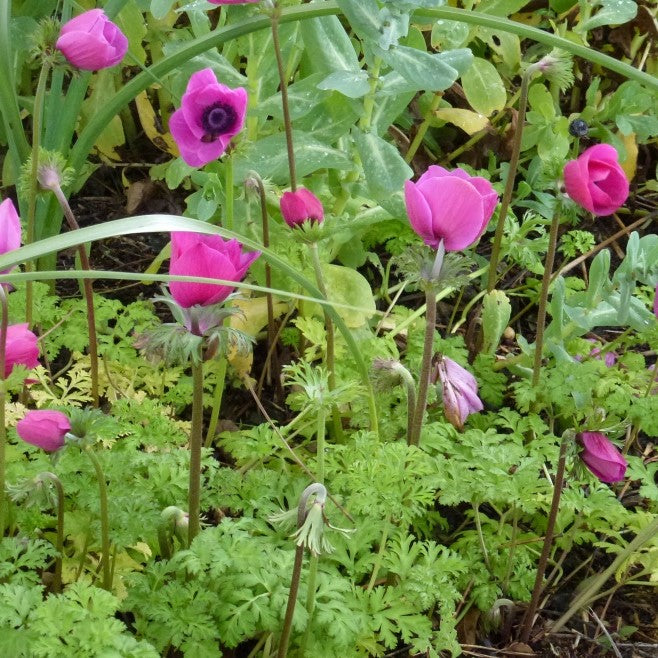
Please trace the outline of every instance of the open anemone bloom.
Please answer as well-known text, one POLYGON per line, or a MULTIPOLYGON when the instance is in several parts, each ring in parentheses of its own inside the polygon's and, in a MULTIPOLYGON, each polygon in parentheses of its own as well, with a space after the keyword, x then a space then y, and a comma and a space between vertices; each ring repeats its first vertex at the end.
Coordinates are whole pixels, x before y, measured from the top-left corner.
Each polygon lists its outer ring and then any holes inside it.
POLYGON ((324 212, 322 204, 318 198, 311 192, 304 188, 300 188, 293 192, 289 191, 285 192, 282 196, 280 204, 281 212, 285 222, 289 227, 294 228, 300 226, 307 221, 319 224, 323 222, 324 218, 324 212))
POLYGON ((169 128, 184 161, 189 165, 195 167, 202 166, 220 157, 225 151, 231 140, 243 127, 247 103, 247 91, 243 88, 232 89, 218 82, 212 69, 207 68, 195 73, 191 76, 181 102, 181 107, 173 113, 169 121, 169 128))
MULTIPOLYGON (((169 271, 171 275, 183 275, 222 279, 237 282, 242 280, 251 264, 258 258, 260 252, 243 253, 242 244, 235 239, 226 241, 217 235, 209 235, 191 232, 173 232, 171 243, 171 257, 169 271)), ((195 305, 206 306, 224 301, 235 288, 231 286, 216 284, 172 281, 169 286, 172 297, 181 308, 188 308, 195 305)))
MULTIPOLYGON (((13 203, 10 199, 5 199, 0 205, 0 255, 19 248, 21 243, 21 226, 20 219, 13 203)), ((0 271, 0 274, 8 273, 12 268, 0 271)))
POLYGON ((620 452, 602 432, 582 432, 577 437, 583 448, 580 457, 590 471, 601 481, 607 483, 614 483, 623 480, 628 464, 620 452))
POLYGON ((625 202, 629 194, 629 182, 624 171, 619 163, 616 149, 608 144, 598 144, 587 149, 575 160, 569 161, 564 168, 564 181, 567 194, 576 203, 597 216, 605 216, 616 212, 625 202))
POLYGON ((28 329, 28 323, 8 325, 7 332, 7 337, 5 351, 5 362, 4 377, 7 378, 16 365, 23 365, 28 369, 32 369, 39 365, 38 359, 39 353, 38 340, 36 335, 28 329))
POLYGON ((66 434, 71 430, 71 424, 67 414, 54 410, 33 410, 27 412, 25 416, 17 423, 16 428, 18 434, 23 440, 48 452, 52 452, 64 446, 66 434))
POLYGON ((475 377, 452 359, 440 356, 432 377, 433 382, 439 381, 441 386, 445 416, 450 423, 458 429, 462 429, 467 417, 472 413, 478 412, 483 409, 483 404, 478 395, 478 386, 475 377))
POLYGON ((406 208, 412 228, 423 240, 427 245, 436 249, 442 240, 447 251, 455 251, 467 248, 481 236, 490 220, 498 201, 498 197, 490 182, 483 178, 469 175, 466 171, 458 168, 451 171, 432 164, 416 183, 405 181, 404 189, 406 208))
POLYGON ((101 9, 92 9, 81 14, 64 24, 60 31, 60 35, 56 43, 56 48, 62 52, 70 64, 80 69, 94 71, 114 66, 122 60, 128 49, 129 41, 116 24, 111 21, 101 9))

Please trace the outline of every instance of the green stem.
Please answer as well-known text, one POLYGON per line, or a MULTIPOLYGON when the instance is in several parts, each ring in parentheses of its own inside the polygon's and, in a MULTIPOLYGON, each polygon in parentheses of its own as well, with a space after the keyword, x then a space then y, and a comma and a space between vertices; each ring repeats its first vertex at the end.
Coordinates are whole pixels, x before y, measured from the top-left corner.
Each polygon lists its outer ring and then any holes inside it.
POLYGON ((188 502, 189 524, 188 535, 188 541, 190 545, 200 530, 200 506, 201 476, 201 458, 203 435, 203 364, 199 355, 192 361, 193 394, 191 430, 190 437, 190 456, 188 502))
POLYGON ((376 583, 378 574, 382 564, 389 532, 390 531, 391 523, 390 518, 387 518, 381 536, 378 550, 370 579, 368 583, 366 591, 371 592, 376 583))
POLYGON ((61 590, 62 580, 62 566, 64 535, 64 492, 62 484, 59 478, 53 472, 42 472, 38 477, 39 481, 48 480, 54 484, 57 492, 57 517, 56 540, 56 549, 58 554, 55 561, 55 570, 52 591, 57 593, 61 590))
POLYGON ((484 560, 486 568, 491 572, 491 566, 488 553, 485 542, 480 519, 479 505, 474 502, 473 501, 472 505, 474 513, 474 517, 478 538, 483 555, 484 560))
POLYGON ((553 494, 542 551, 540 556, 534 585, 530 603, 525 613, 523 620, 520 641, 526 643, 528 642, 534 621, 534 617, 538 607, 539 599, 544 587, 544 575, 552 546, 555 527, 563 485, 568 443, 571 433, 565 432, 562 437, 560 448, 557 470, 554 482, 553 494))
POLYGON ((229 230, 233 230, 234 218, 234 176, 233 157, 230 153, 224 161, 225 171, 225 195, 224 226, 229 230))
MULTIPOLYGON (((286 658, 288 652, 288 648, 294 614, 294 610, 298 594, 302 565, 303 565, 304 545, 301 544, 296 547, 294 564, 286 610, 282 631, 277 654, 277 658, 286 658)), ((323 490, 326 493, 324 486, 318 483, 313 483, 306 488, 301 494, 298 506, 297 523, 298 530, 303 526, 307 513, 307 502, 310 496, 314 494, 322 495, 323 490)))
POLYGON ((4 285, 0 285, 0 401, 0 542, 4 536, 6 519, 6 510, 8 502, 6 495, 6 455, 7 437, 5 413, 6 395, 5 369, 6 363, 6 350, 8 326, 8 308, 6 290, 4 285))
MULTIPOLYGON (((326 333, 326 350, 325 361, 328 373, 328 383, 330 391, 334 391, 336 386, 335 371, 335 345, 334 324, 327 310, 323 308, 326 333)), ((328 300, 329 298, 325 282, 320 259, 317 242, 313 242, 309 246, 311 253, 313 266, 318 287, 324 298, 328 300)), ((334 439, 340 440, 342 436, 342 428, 340 416, 337 407, 333 404, 332 411, 332 422, 334 439)))
POLYGON ((412 431, 413 420, 416 407, 416 388, 415 383, 411 374, 401 363, 397 362, 393 367, 394 371, 399 375, 406 389, 407 401, 407 438, 408 446, 412 431))
POLYGON ((369 73, 369 90, 364 99, 363 106, 363 114, 359 123, 361 130, 366 131, 371 128, 372 116, 374 111, 375 99, 380 70, 382 61, 380 57, 375 57, 373 63, 372 69, 369 73))
POLYGON ((491 292, 495 287, 505 222, 513 192, 520 154, 522 137, 525 121, 525 116, 527 105, 529 83, 535 69, 527 69, 522 78, 518 114, 512 144, 512 149, 505 186, 499 211, 498 223, 496 227, 490 260, 490 266, 486 291, 491 292))
POLYGON ((217 379, 214 393, 212 410, 204 446, 208 448, 214 439, 218 423, 222 400, 225 387, 225 382, 227 366, 227 358, 221 357, 217 362, 217 371, 216 375, 217 379))
POLYGON ((560 221, 560 207, 558 201, 552 221, 550 229, 548 250, 547 252, 538 307, 534 360, 532 378, 532 385, 537 386, 539 382, 541 368, 547 304, 549 290, 557 245, 557 239, 560 221))
MULTIPOLYGON (((37 177, 41 139, 42 122, 47 80, 50 69, 50 63, 48 59, 44 59, 41 68, 35 93, 32 126, 31 171, 28 195, 28 207, 26 237, 26 244, 32 244, 35 239, 35 226, 37 191, 38 185, 37 177)), ((33 314, 33 291, 32 282, 28 281, 26 285, 26 321, 31 327, 33 314)), ((26 270, 31 271, 34 264, 30 261, 25 263, 26 270)))
POLYGON ((422 122, 419 126, 415 136, 404 158, 407 163, 411 162, 422 142, 431 122, 433 113, 438 107, 443 96, 443 92, 435 92, 433 99, 424 117, 422 122))
POLYGON ((84 450, 91 462, 95 471, 99 489, 100 510, 101 532, 101 550, 102 558, 103 588, 110 592, 112 588, 110 557, 109 522, 107 485, 103 470, 99 460, 92 448, 87 446, 84 450))
POLYGON ((437 296, 435 287, 428 282, 426 292, 426 322, 423 351, 416 406, 410 435, 408 438, 408 444, 418 446, 425 412, 427 404, 427 398, 430 378, 436 320, 436 312, 437 296))
MULTIPOLYGON (((99 405, 99 380, 98 357, 98 348, 95 315, 93 285, 92 279, 84 278, 83 282, 89 343, 88 349, 90 360, 91 390, 92 404, 96 409, 99 405)), ((57 185, 51 188, 56 197, 59 204, 63 211, 71 230, 76 230, 80 228, 67 200, 60 186, 57 185)), ((91 272, 91 268, 85 245, 81 243, 78 247, 78 252, 82 269, 91 272)))
POLYGON ((274 50, 280 82, 281 97, 289 167, 290 185, 293 192, 297 190, 295 159, 292 130, 292 124, 289 109, 287 82, 280 45, 279 32, 279 22, 281 15, 281 6, 277 3, 271 14, 271 27, 274 50))
POLYGON ((307 625, 300 646, 299 652, 301 657, 307 655, 306 647, 311 634, 312 622, 315 605, 316 584, 319 556, 312 554, 309 561, 306 607, 307 615, 307 625))

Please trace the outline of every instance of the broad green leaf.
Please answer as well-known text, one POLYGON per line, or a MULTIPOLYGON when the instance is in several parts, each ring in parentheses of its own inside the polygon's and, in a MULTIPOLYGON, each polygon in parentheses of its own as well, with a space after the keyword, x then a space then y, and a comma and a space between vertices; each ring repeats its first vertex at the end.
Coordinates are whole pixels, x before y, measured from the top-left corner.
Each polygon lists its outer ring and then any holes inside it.
POLYGON ((300 29, 305 46, 304 55, 310 62, 313 71, 328 74, 336 70, 359 70, 360 66, 354 47, 350 39, 338 18, 334 16, 328 16, 300 22, 300 29))
POLYGON ((448 51, 444 53, 431 54, 403 46, 398 46, 388 51, 377 51, 384 61, 409 81, 417 85, 419 89, 430 91, 442 91, 453 85, 459 75, 464 73, 473 60, 472 52, 468 49, 463 49, 448 51))
POLYGON ((477 57, 469 68, 461 77, 464 92, 469 103, 475 111, 489 117, 493 112, 502 110, 506 103, 507 98, 504 84, 495 67, 487 60, 477 57))
POLYGON ((435 117, 441 120, 454 125, 458 127, 468 134, 472 135, 484 129, 490 122, 485 115, 467 109, 457 108, 440 108, 434 112, 435 117))
POLYGON ((602 26, 623 24, 634 19, 637 13, 637 4, 632 0, 599 0, 600 8, 593 16, 578 25, 575 31, 580 32, 585 32, 602 26))
POLYGON ((370 86, 368 73, 365 71, 335 71, 318 83, 317 88, 323 90, 335 90, 351 98, 358 98, 363 96, 368 93, 370 86))
POLYGON ((380 39, 384 23, 378 4, 376 0, 336 0, 339 7, 348 20, 350 27, 356 31, 361 36, 376 42, 380 39))
POLYGON ((365 310, 363 312, 342 307, 337 307, 336 310, 349 328, 357 328, 363 326, 376 310, 375 302, 370 285, 363 275, 351 268, 333 264, 323 265, 323 271, 329 299, 334 302, 365 310), (368 310, 373 311, 368 314, 368 310))
POLYGON ((531 0, 482 0, 477 6, 477 11, 497 16, 506 17, 519 11, 528 4, 531 0))
POLYGON ((386 198, 403 188, 404 181, 412 177, 413 173, 411 169, 394 146, 375 134, 371 133, 365 133, 355 128, 352 132, 362 164, 368 187, 375 198, 386 198))
POLYGON ((142 13, 134 0, 130 0, 124 6, 120 13, 116 16, 115 21, 129 41, 130 52, 129 57, 135 57, 140 64, 145 64, 146 58, 146 52, 142 46, 142 42, 147 33, 147 28, 142 13))
POLYGON ((497 348, 501 337, 509 322, 511 314, 511 305, 507 296, 503 291, 497 290, 493 290, 485 295, 483 302, 482 320, 483 334, 483 352, 493 354, 497 348))
MULTIPOLYGON (((323 80, 325 74, 315 73, 301 79, 288 87, 288 103, 291 120, 295 121, 303 117, 325 100, 327 96, 319 86, 319 82, 323 80)), ((283 114, 280 92, 268 98, 260 101, 254 108, 249 110, 250 115, 266 119, 269 115, 282 120, 283 114)))
POLYGON ((470 30, 469 26, 465 23, 454 21, 440 19, 433 25, 431 33, 431 44, 433 48, 443 51, 464 46, 468 41, 470 30))
MULTIPOLYGON (((244 181, 250 170, 256 171, 261 177, 270 179, 277 184, 287 184, 289 180, 289 172, 286 145, 286 139, 284 133, 279 133, 267 137, 247 146, 241 157, 236 158, 234 175, 236 183, 244 181)), ((313 138, 306 133, 293 130, 297 176, 301 178, 319 169, 349 169, 352 165, 351 161, 346 154, 313 138)))
POLYGON ((498 30, 488 30, 484 28, 478 28, 477 34, 501 59, 508 71, 515 74, 520 66, 521 56, 520 39, 518 35, 498 30))
POLYGON ((156 20, 160 20, 166 17, 172 7, 176 2, 176 0, 151 0, 150 5, 150 12, 156 20))

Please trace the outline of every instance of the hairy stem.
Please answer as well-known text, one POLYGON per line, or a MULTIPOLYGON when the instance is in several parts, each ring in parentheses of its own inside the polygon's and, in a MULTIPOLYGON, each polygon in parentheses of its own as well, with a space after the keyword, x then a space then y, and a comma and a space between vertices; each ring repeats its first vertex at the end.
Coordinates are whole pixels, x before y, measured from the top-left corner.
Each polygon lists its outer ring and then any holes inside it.
POLYGON ((542 359, 543 346, 548 296, 556 250, 558 233, 560 221, 560 210, 559 203, 555 210, 550 229, 548 250, 547 252, 538 306, 534 361, 533 365, 532 382, 532 386, 537 386, 539 382, 542 359))
POLYGON ((363 113, 359 122, 359 126, 362 130, 367 131, 371 128, 372 118, 374 110, 377 87, 379 80, 379 75, 382 61, 380 57, 374 57, 372 69, 369 72, 369 90, 364 98, 363 107, 363 113))
POLYGON ((544 576, 553 541, 554 532, 563 485, 567 450, 570 433, 565 433, 562 438, 557 469, 554 484, 553 494, 542 551, 540 556, 534 585, 530 603, 524 615, 520 637, 520 642, 528 642, 544 584, 544 576))
POLYGON ((512 196, 519 159, 527 105, 529 83, 534 71, 528 69, 522 77, 517 120, 512 143, 512 149, 505 186, 499 211, 498 223, 496 227, 490 260, 487 287, 488 293, 495 288, 505 222, 512 196))
POLYGON ((423 352, 416 405, 411 431, 408 437, 408 445, 414 445, 418 446, 425 412, 427 404, 427 399, 431 370, 431 366, 436 318, 437 293, 435 288, 432 284, 428 284, 426 291, 426 323, 423 352))
POLYGON ((191 544, 194 538, 200 533, 200 501, 201 479, 201 458, 203 434, 203 363, 200 358, 193 359, 192 366, 193 390, 192 413, 190 440, 190 456, 188 502, 189 523, 188 534, 188 543, 191 544))
POLYGON ((109 592, 112 588, 112 583, 110 557, 109 522, 108 506, 107 485, 104 473, 98 458, 91 447, 86 447, 84 450, 91 462, 95 471, 99 489, 100 510, 101 532, 101 543, 103 582, 103 588, 109 592))
POLYGON ((42 472, 38 477, 39 481, 43 482, 45 480, 52 482, 56 489, 57 493, 57 516, 56 539, 56 549, 58 553, 55 562, 55 569, 52 590, 55 594, 61 590, 62 580, 62 563, 64 539, 64 492, 62 484, 59 478, 53 472, 42 472))

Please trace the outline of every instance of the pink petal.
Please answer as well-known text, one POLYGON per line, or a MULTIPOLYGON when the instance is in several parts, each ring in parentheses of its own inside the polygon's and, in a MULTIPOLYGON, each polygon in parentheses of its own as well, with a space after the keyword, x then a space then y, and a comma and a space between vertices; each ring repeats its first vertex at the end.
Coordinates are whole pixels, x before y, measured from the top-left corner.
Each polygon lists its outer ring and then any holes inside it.
POLYGON ((426 244, 437 249, 440 238, 435 236, 432 230, 432 216, 430 208, 425 198, 418 188, 420 182, 415 184, 410 181, 405 181, 404 185, 405 201, 408 217, 413 230, 421 237, 426 244))

